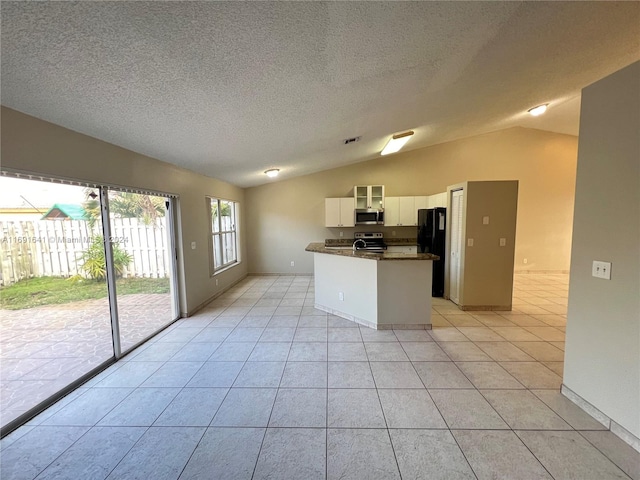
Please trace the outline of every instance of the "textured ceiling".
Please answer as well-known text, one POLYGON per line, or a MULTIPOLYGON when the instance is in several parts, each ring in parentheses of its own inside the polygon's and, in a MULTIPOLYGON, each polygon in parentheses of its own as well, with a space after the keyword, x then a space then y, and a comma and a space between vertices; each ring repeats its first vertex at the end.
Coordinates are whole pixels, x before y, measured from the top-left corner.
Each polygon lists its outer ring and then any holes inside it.
POLYGON ((105 2, 1 2, 2 23, 2 104, 20 111, 127 148, 244 187, 270 182, 262 172, 271 167, 281 168, 282 179, 375 158, 391 134, 408 129, 416 131, 404 151, 512 126, 523 126, 573 134, 578 132, 580 89, 640 58, 640 2, 105 2), (522 113, 529 107, 550 101, 548 113, 535 119, 522 113), (342 139, 362 135, 361 142, 345 146, 342 139))

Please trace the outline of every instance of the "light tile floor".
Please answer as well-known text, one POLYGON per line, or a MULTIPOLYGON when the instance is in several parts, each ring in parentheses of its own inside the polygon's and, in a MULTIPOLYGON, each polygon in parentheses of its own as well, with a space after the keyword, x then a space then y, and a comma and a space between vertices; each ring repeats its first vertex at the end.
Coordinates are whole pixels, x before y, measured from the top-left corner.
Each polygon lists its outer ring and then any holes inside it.
POLYGON ((516 275, 513 312, 462 312, 449 302, 434 298, 433 331, 373 331, 313 309, 314 287, 311 277, 250 277, 191 318, 183 319, 1 441, 1 475, 2 479, 253 479, 392 479, 396 478, 455 479, 640 479, 640 455, 560 394, 568 277, 564 275, 516 275))

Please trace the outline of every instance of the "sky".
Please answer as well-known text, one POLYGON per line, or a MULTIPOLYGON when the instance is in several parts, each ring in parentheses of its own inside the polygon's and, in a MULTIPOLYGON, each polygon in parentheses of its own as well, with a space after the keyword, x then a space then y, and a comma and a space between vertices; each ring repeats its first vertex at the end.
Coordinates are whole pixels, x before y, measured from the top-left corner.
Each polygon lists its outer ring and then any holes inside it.
POLYGON ((33 208, 33 206, 44 209, 44 213, 55 203, 81 204, 85 201, 84 187, 69 185, 65 185, 47 182, 30 180, 17 179, 0 176, 0 208, 33 208))

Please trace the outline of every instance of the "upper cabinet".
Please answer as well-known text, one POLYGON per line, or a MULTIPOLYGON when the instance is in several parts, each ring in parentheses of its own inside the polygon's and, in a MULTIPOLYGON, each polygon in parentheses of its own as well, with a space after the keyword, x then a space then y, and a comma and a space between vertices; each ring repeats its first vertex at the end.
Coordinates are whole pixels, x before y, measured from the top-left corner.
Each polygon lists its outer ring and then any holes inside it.
POLYGON ((388 197, 385 199, 384 222, 384 226, 395 226, 399 225, 400 221, 399 216, 399 201, 400 197, 388 197))
POLYGON ((447 192, 442 192, 444 193, 436 194, 432 195, 428 197, 429 204, 428 208, 445 207, 446 209, 447 205, 447 192))
POLYGON ((366 186, 354 186, 355 209, 365 209, 369 208, 376 209, 380 209, 385 208, 384 189, 384 185, 370 185, 366 186))
POLYGON ((444 193, 427 196, 411 196, 389 197, 385 197, 385 226, 417 226, 417 211, 421 209, 440 207, 446 207, 447 195, 445 191, 444 193))
POLYGON ((351 227, 355 226, 354 219, 354 197, 347 197, 345 198, 325 198, 325 227, 351 227))
POLYGON ((430 197, 428 196, 417 196, 415 197, 414 198, 415 208, 416 210, 425 209, 431 208, 429 202, 430 197))
POLYGON ((330 198, 325 198, 325 227, 355 227, 354 209, 384 209, 384 226, 417 226, 417 211, 423 209, 447 206, 447 192, 426 196, 412 196, 384 197, 384 186, 380 185, 369 186, 354 186, 354 197, 330 198))
POLYGON ((387 197, 385 200, 385 226, 413 226, 417 225, 417 209, 415 199, 418 197, 408 196, 401 197, 387 197))

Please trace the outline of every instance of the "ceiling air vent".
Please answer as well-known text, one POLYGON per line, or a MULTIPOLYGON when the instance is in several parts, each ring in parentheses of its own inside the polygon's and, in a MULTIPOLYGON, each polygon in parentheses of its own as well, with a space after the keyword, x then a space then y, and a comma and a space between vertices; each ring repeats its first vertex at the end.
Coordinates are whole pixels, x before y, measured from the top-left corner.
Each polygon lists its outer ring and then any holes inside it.
POLYGON ((361 138, 361 136, 357 136, 359 137, 354 137, 346 139, 342 142, 346 145, 358 142, 361 138))

